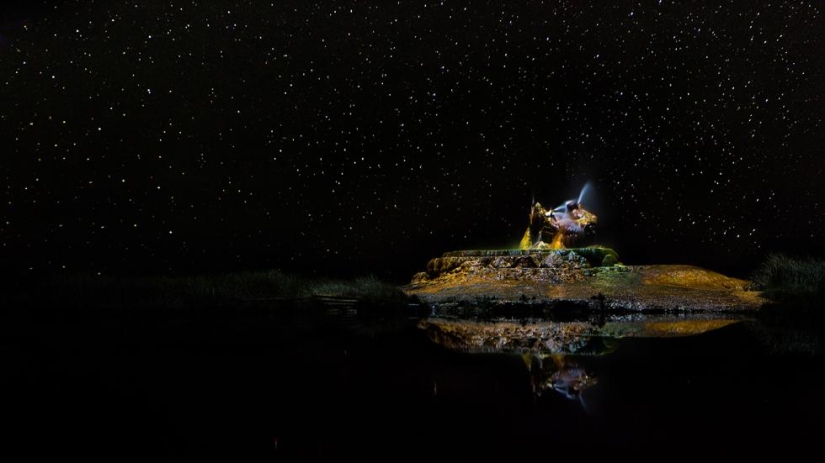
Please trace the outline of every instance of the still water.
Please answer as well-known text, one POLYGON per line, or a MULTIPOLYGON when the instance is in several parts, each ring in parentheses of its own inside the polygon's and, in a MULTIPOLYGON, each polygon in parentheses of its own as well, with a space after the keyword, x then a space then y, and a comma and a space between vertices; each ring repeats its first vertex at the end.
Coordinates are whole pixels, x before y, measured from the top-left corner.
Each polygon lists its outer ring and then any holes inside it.
POLYGON ((774 326, 764 320, 704 318, 690 326, 677 324, 686 317, 645 320, 630 317, 595 320, 514 318, 445 317, 438 314, 374 316, 362 309, 325 310, 307 315, 281 308, 276 311, 191 311, 142 314, 65 314, 57 310, 27 319, 6 320, 2 334, 4 418, 9 430, 2 435, 3 448, 36 459, 55 456, 121 460, 125 457, 186 459, 216 456, 234 461, 333 460, 369 457, 387 460, 538 458, 580 458, 629 454, 645 460, 723 451, 751 455, 778 452, 785 456, 819 448, 825 427, 822 358, 815 333, 774 326))

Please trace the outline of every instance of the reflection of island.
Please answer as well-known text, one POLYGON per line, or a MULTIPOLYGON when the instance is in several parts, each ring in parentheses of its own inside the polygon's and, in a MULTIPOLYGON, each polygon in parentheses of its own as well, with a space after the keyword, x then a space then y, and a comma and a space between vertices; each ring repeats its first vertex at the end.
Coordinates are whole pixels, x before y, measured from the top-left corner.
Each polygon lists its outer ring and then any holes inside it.
POLYGON ((562 354, 596 355, 608 352, 615 348, 615 340, 627 337, 672 337, 696 335, 737 323, 739 318, 716 316, 709 314, 692 317, 670 315, 608 316, 598 321, 525 321, 502 320, 487 322, 438 318, 421 319, 418 326, 426 331, 431 340, 450 349, 468 352, 491 352, 539 355, 562 354))
POLYGON ((767 302, 755 291, 749 291, 750 282, 697 267, 686 265, 622 265, 617 253, 608 247, 593 245, 598 217, 583 206, 582 200, 589 188, 585 186, 577 200, 572 199, 553 209, 548 209, 535 201, 530 210, 528 224, 517 249, 477 249, 450 251, 429 260, 424 271, 417 272, 403 290, 436 310, 471 306, 484 310, 506 304, 540 308, 544 311, 552 311, 561 307, 576 307, 579 311, 604 312, 714 311, 719 312, 752 312, 767 302))
POLYGON ((582 400, 582 392, 598 383, 597 375, 588 368, 588 359, 611 353, 618 347, 622 338, 662 338, 698 335, 737 323, 739 319, 715 317, 708 315, 693 318, 662 315, 641 317, 623 316, 608 317, 596 323, 589 321, 522 321, 502 320, 490 322, 436 318, 423 319, 419 323, 419 328, 425 330, 431 341, 448 349, 470 353, 496 353, 520 355, 530 373, 533 390, 540 395, 543 391, 550 390, 557 392, 570 399, 582 400))

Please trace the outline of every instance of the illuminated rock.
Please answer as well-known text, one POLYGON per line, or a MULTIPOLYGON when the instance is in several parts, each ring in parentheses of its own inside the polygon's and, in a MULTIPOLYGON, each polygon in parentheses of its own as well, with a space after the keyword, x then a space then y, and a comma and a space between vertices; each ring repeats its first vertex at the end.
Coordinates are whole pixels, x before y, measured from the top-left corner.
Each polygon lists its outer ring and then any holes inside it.
POLYGON ((595 228, 597 221, 597 216, 584 208, 579 202, 572 200, 555 209, 547 210, 538 202, 534 203, 529 214, 528 226, 520 243, 520 249, 527 250, 555 250, 574 247, 580 247, 590 243, 595 235, 595 228))
POLYGON ((471 250, 447 252, 442 257, 431 259, 426 265, 426 274, 428 279, 435 279, 457 273, 483 274, 488 273, 492 270, 515 269, 525 270, 532 269, 552 269, 553 272, 543 271, 532 272, 538 277, 542 274, 561 273, 567 270, 592 268, 602 266, 606 260, 612 265, 618 264, 618 256, 612 249, 601 247, 590 247, 588 248, 553 250, 471 250))
POLYGON ((528 225, 520 244, 520 249, 453 251, 428 261, 425 272, 418 272, 404 291, 432 306, 482 306, 516 304, 537 306, 550 310, 560 307, 599 311, 734 311, 758 309, 766 302, 758 293, 745 290, 750 286, 748 282, 696 267, 677 265, 623 266, 614 250, 599 246, 580 247, 595 235, 596 215, 585 209, 581 202, 590 186, 586 184, 577 200, 570 200, 555 209, 547 210, 537 201, 531 207, 528 225))
POLYGON ((611 263, 618 260, 615 252, 606 248, 583 248, 551 251, 530 250, 466 251, 451 252, 430 261, 425 272, 418 273, 410 284, 404 287, 405 292, 434 307, 463 306, 503 306, 509 304, 529 305, 551 310, 561 307, 592 311, 749 311, 757 309, 767 302, 756 291, 748 291, 749 282, 693 266, 679 265, 626 266, 619 264, 605 267, 597 264, 607 261, 611 263))

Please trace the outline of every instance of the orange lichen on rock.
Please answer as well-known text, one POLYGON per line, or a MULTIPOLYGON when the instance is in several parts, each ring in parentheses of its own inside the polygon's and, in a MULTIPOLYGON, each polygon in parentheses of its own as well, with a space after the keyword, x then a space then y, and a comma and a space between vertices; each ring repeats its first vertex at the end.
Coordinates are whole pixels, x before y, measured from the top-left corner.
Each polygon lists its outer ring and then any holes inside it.
POLYGON ((544 251, 466 251, 459 253, 447 253, 443 259, 428 265, 428 272, 420 272, 403 290, 429 304, 468 304, 513 303, 551 306, 561 303, 597 311, 608 310, 650 311, 673 310, 702 311, 749 311, 757 309, 767 302, 758 292, 746 290, 748 282, 697 267, 681 265, 609 266, 592 266, 589 261, 598 261, 601 255, 610 256, 605 249, 586 248, 579 250, 544 251), (589 260, 579 253, 591 252, 589 260))
POLYGON ((694 288, 739 290, 743 290, 749 285, 747 281, 726 276, 722 274, 693 266, 683 265, 672 265, 668 266, 648 266, 643 282, 646 285, 687 287, 694 288))

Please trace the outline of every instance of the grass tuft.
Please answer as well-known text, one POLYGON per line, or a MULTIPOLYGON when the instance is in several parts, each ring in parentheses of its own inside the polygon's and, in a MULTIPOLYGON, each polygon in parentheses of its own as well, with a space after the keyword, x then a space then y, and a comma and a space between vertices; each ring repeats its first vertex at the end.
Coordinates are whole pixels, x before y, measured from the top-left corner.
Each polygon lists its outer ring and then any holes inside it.
POLYGON ((774 253, 769 255, 755 272, 752 278, 754 288, 762 291, 766 297, 779 301, 820 300, 825 294, 825 262, 808 257, 804 258, 792 257, 782 254, 774 253))

